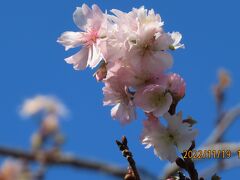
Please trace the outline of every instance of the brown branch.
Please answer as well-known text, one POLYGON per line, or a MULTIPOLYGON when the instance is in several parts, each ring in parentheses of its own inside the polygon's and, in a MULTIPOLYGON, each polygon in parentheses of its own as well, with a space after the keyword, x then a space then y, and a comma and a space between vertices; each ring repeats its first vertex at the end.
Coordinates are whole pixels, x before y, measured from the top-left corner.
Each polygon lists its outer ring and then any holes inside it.
MULTIPOLYGON (((176 163, 178 166, 188 172, 189 175, 191 180, 198 180, 198 173, 195 167, 195 165, 192 159, 188 158, 184 158, 183 159, 179 157, 178 159, 177 157, 176 163)), ((192 151, 195 147, 195 142, 193 141, 191 146, 188 151, 192 151)), ((181 155, 184 157, 184 153, 181 155)))
POLYGON ((133 156, 128 147, 127 143, 128 143, 126 138, 124 135, 121 142, 117 140, 116 139, 116 143, 118 146, 123 155, 127 160, 129 164, 129 170, 124 179, 127 180, 140 180, 140 177, 137 169, 136 164, 133 158, 133 156))
MULTIPOLYGON (((78 168, 105 173, 119 178, 123 178, 126 173, 126 169, 125 171, 124 169, 111 164, 101 163, 103 162, 91 161, 86 159, 78 158, 73 156, 61 154, 63 155, 60 155, 46 154, 48 153, 44 154, 44 155, 46 166, 69 166, 73 167, 78 168)), ((0 147, 0 156, 6 156, 27 160, 33 162, 38 162, 39 160, 39 154, 31 152, 24 151, 22 150, 3 147, 0 147)))

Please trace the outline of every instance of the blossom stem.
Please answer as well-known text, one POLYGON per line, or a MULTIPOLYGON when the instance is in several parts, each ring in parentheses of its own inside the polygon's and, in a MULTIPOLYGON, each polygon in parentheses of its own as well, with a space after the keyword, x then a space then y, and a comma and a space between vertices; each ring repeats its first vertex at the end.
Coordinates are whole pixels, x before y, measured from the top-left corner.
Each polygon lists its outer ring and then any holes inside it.
MULTIPOLYGON (((179 166, 187 171, 189 175, 191 180, 198 180, 198 173, 196 169, 195 170, 195 165, 193 161, 191 161, 193 160, 189 158, 185 158, 181 161, 179 161, 179 157, 177 162, 176 160, 177 165, 181 165, 179 166), (180 162, 182 163, 179 163, 180 162)), ((195 147, 195 143, 193 140, 191 147, 190 146, 189 151, 192 151, 195 147)), ((184 154, 181 155, 184 157, 184 154)))
POLYGON ((168 112, 170 113, 168 114, 174 115, 176 112, 176 108, 178 104, 179 101, 174 99, 171 106, 170 107, 168 112))

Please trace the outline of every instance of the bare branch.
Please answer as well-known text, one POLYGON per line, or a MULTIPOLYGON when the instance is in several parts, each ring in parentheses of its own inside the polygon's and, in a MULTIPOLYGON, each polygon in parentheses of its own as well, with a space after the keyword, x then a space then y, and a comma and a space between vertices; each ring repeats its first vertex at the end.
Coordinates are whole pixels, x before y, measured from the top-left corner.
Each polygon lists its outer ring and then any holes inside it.
POLYGON ((204 144, 204 145, 208 145, 213 144, 221 137, 234 121, 235 120, 239 117, 240 117, 240 106, 238 106, 232 109, 224 115, 224 116, 212 133, 209 137, 204 144))
POLYGON ((220 167, 217 163, 212 166, 207 168, 207 169, 200 173, 203 176, 207 178, 211 176, 212 174, 222 171, 234 168, 240 167, 240 160, 236 156, 231 159, 224 159, 223 158, 222 163, 220 167))
POLYGON ((133 158, 133 156, 129 149, 127 139, 125 136, 123 136, 121 142, 120 141, 116 141, 117 146, 118 144, 119 149, 122 153, 123 155, 127 160, 129 164, 129 169, 127 170, 129 170, 124 179, 127 180, 129 179, 140 180, 140 177, 137 169, 136 164, 133 158))
MULTIPOLYGON (((126 170, 117 166, 110 164, 95 161, 91 161, 86 159, 78 158, 73 156, 67 155, 62 154, 62 155, 45 154, 45 158, 44 160, 47 166, 69 166, 77 168, 85 169, 105 173, 119 178, 123 178, 126 173, 126 170)), ((10 156, 10 157, 22 159, 27 160, 33 162, 38 162, 39 160, 39 156, 38 154, 17 149, 8 148, 4 147, 0 147, 0 155, 3 156, 10 156)))

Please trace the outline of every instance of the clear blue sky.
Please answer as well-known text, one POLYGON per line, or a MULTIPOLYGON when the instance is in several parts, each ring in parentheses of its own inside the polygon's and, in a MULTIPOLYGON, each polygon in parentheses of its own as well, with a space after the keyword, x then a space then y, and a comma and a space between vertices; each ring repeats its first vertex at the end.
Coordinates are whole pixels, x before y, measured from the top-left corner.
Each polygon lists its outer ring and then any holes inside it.
MULTIPOLYGON (((60 98, 72 112, 68 120, 62 123, 62 129, 67 135, 67 142, 63 150, 81 156, 126 166, 126 162, 113 142, 124 134, 128 137, 132 151, 139 166, 145 167, 155 174, 160 174, 165 163, 156 158, 153 154, 153 150, 145 150, 140 143, 139 136, 141 132, 143 117, 142 113, 135 122, 128 126, 123 127, 117 122, 112 120, 110 116, 110 107, 102 107, 102 101, 103 97, 101 89, 103 84, 94 82, 93 71, 74 71, 71 65, 67 65, 63 59, 76 51, 65 52, 63 47, 56 43, 56 40, 61 33, 67 30, 78 30, 72 20, 72 14, 76 7, 84 3, 91 5, 96 2, 103 10, 115 8, 128 12, 132 7, 139 7, 143 5, 147 8, 152 8, 161 15, 165 23, 165 31, 180 31, 183 35, 183 41, 186 46, 186 50, 179 50, 174 54, 175 62, 173 71, 179 73, 185 78, 187 85, 187 95, 180 105, 178 110, 183 110, 185 116, 190 115, 198 120, 199 135, 197 139, 197 144, 201 143, 209 134, 214 126, 215 112, 214 100, 212 96, 211 86, 216 80, 216 72, 218 68, 224 67, 231 72, 233 83, 230 89, 225 107, 228 108, 239 103, 240 99, 240 84, 239 80, 240 56, 240 26, 239 21, 240 13, 239 9, 240 4, 238 0, 221 1, 213 0, 204 0, 198 1, 186 0, 182 1, 150 0, 146 1, 140 0, 126 0, 116 3, 116 1, 90 0, 83 1, 69 0, 43 0, 39 1, 27 0, 1 0, 0 5, 0 88, 0 144, 26 149, 30 147, 29 138, 36 127, 34 122, 22 120, 18 114, 18 107, 24 99, 39 94, 51 94, 60 98)), ((111 179, 111 177, 68 168, 57 168, 51 167, 48 172, 46 180, 56 179, 60 180, 71 179, 111 179)), ((239 140, 238 130, 240 125, 237 121, 231 132, 227 133, 225 139, 235 141, 239 140)), ((239 168, 221 174, 224 180, 240 174, 239 168)))

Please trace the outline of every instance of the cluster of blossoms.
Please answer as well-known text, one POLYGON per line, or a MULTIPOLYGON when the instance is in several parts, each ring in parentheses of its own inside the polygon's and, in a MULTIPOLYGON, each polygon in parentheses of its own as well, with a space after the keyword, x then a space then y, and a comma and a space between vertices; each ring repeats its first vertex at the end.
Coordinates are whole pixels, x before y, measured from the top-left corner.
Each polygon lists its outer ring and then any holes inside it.
POLYGON ((73 19, 75 23, 81 31, 77 32, 68 31, 63 33, 57 41, 65 46, 66 50, 80 46, 82 46, 81 50, 72 56, 65 59, 67 63, 72 64, 75 70, 82 70, 88 67, 97 68, 95 75, 97 81, 101 81, 106 85, 103 89, 104 99, 104 105, 112 105, 111 116, 124 124, 129 123, 136 118, 136 107, 140 108, 149 116, 144 124, 143 143, 155 148, 155 152, 160 158, 174 161, 176 156, 176 147, 180 150, 189 148, 196 135, 196 131, 192 130, 189 124, 183 123, 181 118, 181 114, 175 115, 167 113, 185 96, 185 82, 178 74, 166 72, 171 68, 173 61, 170 51, 185 47, 180 42, 182 37, 179 32, 166 33, 163 28, 163 22, 159 14, 157 14, 152 10, 148 10, 143 7, 138 9, 134 8, 130 12, 126 13, 116 9, 111 10, 111 14, 103 13, 97 5, 93 5, 91 9, 84 3, 82 7, 78 7, 73 14, 73 19), (168 127, 164 127, 158 119, 163 115, 168 122, 168 127))
POLYGON ((37 117, 40 121, 40 126, 39 130, 35 133, 33 134, 32 139, 32 147, 34 150, 38 150, 42 149, 44 145, 47 140, 52 139, 55 146, 56 145, 60 145, 63 137, 62 136, 59 130, 59 118, 66 115, 67 111, 65 107, 60 101, 55 98, 48 96, 47 96, 40 95, 26 100, 25 101, 22 106, 21 110, 21 114, 26 117, 37 117))

